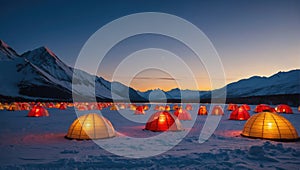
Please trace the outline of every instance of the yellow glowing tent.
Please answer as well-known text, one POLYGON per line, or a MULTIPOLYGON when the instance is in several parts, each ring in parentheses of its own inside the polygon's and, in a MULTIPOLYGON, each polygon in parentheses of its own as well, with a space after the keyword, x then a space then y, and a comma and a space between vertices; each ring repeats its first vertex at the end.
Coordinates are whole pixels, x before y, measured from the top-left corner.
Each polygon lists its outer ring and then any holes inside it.
POLYGON ((119 107, 115 104, 113 104, 110 109, 111 110, 119 110, 119 107))
POLYGON ((70 127, 66 136, 66 138, 73 139, 99 139, 110 138, 115 136, 115 131, 110 121, 103 117, 95 113, 92 113, 81 116, 74 121, 70 127))
POLYGON ((287 119, 280 115, 276 113, 268 112, 261 112, 250 117, 248 120, 245 124, 243 131, 241 135, 247 137, 254 138, 258 138, 274 140, 296 140, 299 138, 296 130, 294 127, 287 119))

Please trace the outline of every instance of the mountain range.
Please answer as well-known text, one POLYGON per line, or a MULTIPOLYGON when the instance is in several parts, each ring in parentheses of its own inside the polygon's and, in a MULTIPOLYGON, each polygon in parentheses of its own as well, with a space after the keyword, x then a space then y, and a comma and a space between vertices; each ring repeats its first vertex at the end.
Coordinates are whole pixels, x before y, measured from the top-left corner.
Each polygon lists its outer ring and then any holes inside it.
POLYGON ((188 101, 198 101, 200 96, 200 100, 208 101, 211 97, 211 93, 217 93, 225 89, 227 93, 227 99, 253 98, 254 101, 256 97, 265 96, 285 96, 283 100, 291 98, 298 103, 300 94, 300 69, 283 72, 279 72, 269 77, 263 77, 255 76, 232 83, 222 88, 211 91, 181 90, 177 88, 166 92, 159 89, 141 92, 117 82, 110 82, 101 77, 91 75, 84 71, 73 68, 69 66, 59 59, 51 50, 46 47, 41 47, 24 53, 20 55, 12 48, 0 39, 0 77, 1 81, 0 86, 0 100, 59 100, 72 101, 72 80, 77 80, 73 82, 74 91, 73 95, 79 97, 83 100, 88 100, 95 93, 96 97, 98 101, 112 101, 112 97, 120 101, 133 101, 137 102, 156 101, 161 101, 165 99, 169 101, 179 101, 183 98, 188 101))

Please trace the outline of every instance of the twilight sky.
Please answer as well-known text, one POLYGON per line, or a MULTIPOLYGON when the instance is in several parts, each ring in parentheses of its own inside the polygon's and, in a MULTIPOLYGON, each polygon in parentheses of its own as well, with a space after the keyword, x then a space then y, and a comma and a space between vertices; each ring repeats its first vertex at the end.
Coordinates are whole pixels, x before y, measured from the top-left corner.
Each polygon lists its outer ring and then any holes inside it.
MULTIPOLYGON (((20 53, 42 46, 47 46, 60 58, 69 65, 73 66, 83 45, 92 34, 106 24, 125 15, 141 12, 162 12, 172 14, 187 20, 195 25, 206 34, 216 49, 223 63, 227 83, 255 75, 264 76, 269 76, 280 71, 287 71, 293 69, 300 68, 300 0, 293 0, 278 1, 274 0, 242 1, 238 0, 201 2, 196 1, 156 0, 130 0, 108 1, 87 1, 33 0, 22 1, 14 0, 6 1, 0 0, 1 20, 0 38, 20 53)), ((141 35, 129 38, 116 45, 105 57, 98 70, 98 75, 110 80, 118 64, 125 58, 136 51, 148 48, 160 48, 172 51, 182 58, 194 73, 198 83, 198 89, 203 90, 211 89, 207 71, 202 63, 196 60, 194 54, 180 42, 167 37, 155 35, 141 35)), ((160 70, 147 69, 141 72, 128 84, 136 89, 143 91, 156 88, 167 90, 178 86, 177 80, 187 82, 192 81, 190 77, 182 75, 173 76, 160 70)), ((114 77, 114 79, 123 82, 129 78, 125 73, 114 77)), ((187 89, 195 89, 187 84, 180 88, 187 89)), ((92 70, 85 70, 92 73, 92 70)))

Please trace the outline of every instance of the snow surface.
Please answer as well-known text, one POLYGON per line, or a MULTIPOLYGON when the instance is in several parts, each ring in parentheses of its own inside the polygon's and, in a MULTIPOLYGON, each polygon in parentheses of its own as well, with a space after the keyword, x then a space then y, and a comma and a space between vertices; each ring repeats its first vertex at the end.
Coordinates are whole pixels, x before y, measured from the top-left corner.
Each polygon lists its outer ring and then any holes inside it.
MULTIPOLYGON (((194 109, 190 112, 194 120, 196 120, 194 125, 189 121, 182 121, 183 127, 187 130, 180 132, 168 132, 164 134, 168 137, 157 139, 161 146, 169 146, 171 141, 182 133, 186 133, 189 128, 192 129, 183 140, 176 146, 167 152, 153 157, 137 159, 129 158, 115 155, 103 149, 92 141, 86 141, 68 140, 64 138, 70 125, 76 117, 74 109, 69 107, 67 110, 49 109, 50 117, 33 118, 26 117, 28 111, 0 111, 2 118, 0 122, 2 126, 0 129, 0 169, 25 168, 42 168, 73 169, 77 168, 84 169, 97 169, 101 168, 108 169, 171 169, 169 168, 178 169, 184 168, 193 169, 298 169, 300 166, 300 142, 279 142, 257 139, 244 138, 240 136, 245 121, 238 121, 228 120, 230 112, 226 111, 213 135, 205 142, 201 144, 198 141, 200 132, 203 126, 207 116, 197 116, 197 111, 199 104, 193 104, 194 109)), ((98 141, 107 144, 108 149, 113 149, 121 151, 129 156, 133 153, 125 153, 130 149, 136 150, 137 153, 144 149, 144 143, 135 143, 129 136, 136 138, 151 137, 158 135, 158 133, 143 130, 145 124, 144 123, 151 114, 155 112, 152 105, 151 109, 146 111, 146 115, 134 115, 132 111, 128 110, 120 111, 111 111, 107 108, 102 111, 103 115, 110 120, 118 132, 118 136, 114 138, 98 141), (125 144, 117 144, 123 140, 130 140, 125 144), (128 121, 127 119, 133 120, 137 122, 128 121)), ((289 115, 283 114, 295 127, 299 134, 300 130, 300 114, 297 110, 297 108, 293 108, 294 114, 289 115)), ((154 151, 159 147, 153 144, 149 149, 154 151)), ((94 111, 85 111, 80 113, 82 114, 94 111)), ((252 111, 256 106, 251 106, 252 111)), ((255 114, 251 111, 251 115, 255 114)))

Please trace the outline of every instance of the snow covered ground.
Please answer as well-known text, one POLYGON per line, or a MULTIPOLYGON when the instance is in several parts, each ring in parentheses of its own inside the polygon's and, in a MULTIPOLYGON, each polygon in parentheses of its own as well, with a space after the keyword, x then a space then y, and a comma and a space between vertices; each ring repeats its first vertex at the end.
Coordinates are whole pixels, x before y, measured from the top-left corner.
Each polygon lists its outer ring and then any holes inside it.
MULTIPOLYGON (((102 148, 92 141, 85 141, 69 140, 64 138, 70 125, 77 116, 73 108, 68 108, 67 110, 49 109, 50 116, 46 117, 34 118, 26 117, 28 111, 0 111, 1 118, 0 121, 0 169, 11 168, 47 169, 53 168, 72 169, 76 168, 87 169, 106 169, 110 168, 117 169, 178 169, 182 168, 197 169, 298 169, 300 166, 300 142, 279 142, 257 139, 242 138, 240 134, 246 121, 238 121, 228 120, 230 112, 226 111, 213 135, 205 142, 201 144, 198 141, 199 135, 207 117, 208 116, 197 116, 197 112, 199 104, 193 104, 194 109, 190 112, 195 121, 194 126, 192 121, 182 121, 183 126, 187 130, 180 132, 170 132, 164 133, 168 138, 158 138, 159 145, 169 147, 172 140, 188 132, 188 128, 192 129, 180 143, 173 148, 167 152, 151 157, 138 159, 119 156, 111 153, 102 148)), ((111 121, 118 133, 117 137, 100 141, 101 144, 108 147, 107 149, 114 149, 128 156, 135 154, 127 152, 134 150, 142 155, 145 144, 136 142, 131 137, 137 138, 154 137, 160 133, 157 133, 143 130, 144 123, 151 114, 155 112, 152 106, 149 111, 146 111, 146 115, 133 115, 133 111, 127 110, 121 112, 121 115, 116 111, 111 111, 107 108, 102 111, 102 114, 111 121), (122 145, 120 141, 129 140, 122 145), (109 148, 114 144, 115 148, 109 148), (129 119, 137 122, 127 121, 129 119)), ((297 110, 297 108, 293 108, 294 114, 290 115, 283 114, 295 127, 300 134, 300 114, 297 110)), ((149 148, 157 152, 158 145, 153 145, 149 148)), ((251 106, 252 111, 256 106, 251 106)), ((251 115, 254 114, 251 110, 251 115)))

